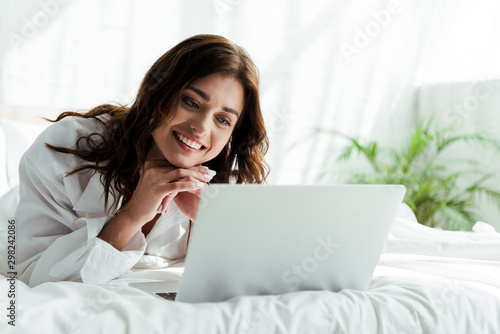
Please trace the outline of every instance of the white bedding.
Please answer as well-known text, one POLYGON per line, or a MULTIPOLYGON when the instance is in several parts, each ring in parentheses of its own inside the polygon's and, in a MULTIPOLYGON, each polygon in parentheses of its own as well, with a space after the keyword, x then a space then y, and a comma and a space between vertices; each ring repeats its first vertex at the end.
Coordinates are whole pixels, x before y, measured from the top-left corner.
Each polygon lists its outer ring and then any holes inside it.
MULTIPOLYGON (((13 216, 19 198, 14 187, 0 201, 0 275, 0 333, 207 333, 397 333, 458 333, 500 334, 500 235, 490 225, 477 223, 474 232, 453 232, 436 230, 417 224, 411 212, 401 212, 392 229, 368 291, 363 292, 347 290, 336 293, 321 291, 309 291, 273 296, 235 298, 224 303, 186 304, 158 299, 126 284, 137 281, 178 281, 182 274, 182 264, 162 269, 153 269, 131 272, 107 284, 98 286, 71 282, 47 283, 31 288, 16 280, 15 299, 9 297, 10 284, 6 277, 7 219, 13 216), (16 302, 16 327, 8 326, 8 306, 11 300, 16 302)), ((17 183, 15 174, 0 170, 0 196, 17 183)), ((13 137, 17 132, 10 124, 10 136, 0 136, 0 149, 3 138, 7 138, 15 144, 23 142, 13 137)), ((14 163, 17 157, 0 157, 0 167, 7 161, 14 163)), ((23 152, 27 147, 17 147, 10 153, 23 152)))
MULTIPOLYGON (((221 303, 187 304, 158 299, 126 284, 135 281, 158 280, 179 280, 182 274, 182 265, 177 264, 170 268, 143 270, 129 273, 107 284, 97 286, 71 282, 47 283, 31 288, 17 281, 16 294, 16 328, 18 333, 396 333, 500 333, 500 235, 486 225, 477 225, 477 232, 451 232, 431 229, 400 217, 395 223, 373 277, 369 290, 365 292, 346 290, 336 293, 324 291, 305 291, 274 296, 240 297, 221 303)), ((0 281, 0 305, 7 305, 8 282, 5 278, 0 281)), ((6 316, 2 316, 0 323, 1 334, 8 328, 6 316)))

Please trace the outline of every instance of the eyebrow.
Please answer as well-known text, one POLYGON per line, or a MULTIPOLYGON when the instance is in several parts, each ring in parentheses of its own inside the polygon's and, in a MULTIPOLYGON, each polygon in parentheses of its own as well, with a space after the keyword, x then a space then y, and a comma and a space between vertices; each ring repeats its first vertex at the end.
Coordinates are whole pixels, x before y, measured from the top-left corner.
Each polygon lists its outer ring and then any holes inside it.
MULTIPOLYGON (((190 89, 201 97, 207 102, 210 102, 210 98, 207 94, 200 90, 192 86, 188 86, 187 89, 190 89)), ((239 117, 239 113, 235 110, 231 108, 227 107, 223 107, 222 109, 227 112, 230 113, 234 114, 238 119, 239 117)))

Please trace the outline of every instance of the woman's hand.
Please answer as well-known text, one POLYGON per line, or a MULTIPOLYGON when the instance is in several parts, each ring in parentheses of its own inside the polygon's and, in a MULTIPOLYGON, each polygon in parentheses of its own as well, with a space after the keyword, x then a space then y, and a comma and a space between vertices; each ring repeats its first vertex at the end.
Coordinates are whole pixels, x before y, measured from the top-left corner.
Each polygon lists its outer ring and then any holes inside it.
POLYGON ((102 229, 98 237, 107 242, 120 251, 143 226, 153 221, 158 213, 158 209, 162 204, 162 212, 167 212, 173 198, 179 196, 176 202, 183 213, 190 218, 195 217, 203 188, 210 178, 203 175, 208 174, 208 168, 198 166, 187 169, 177 168, 164 160, 150 160, 145 163, 138 183, 132 197, 108 223, 102 229))
MULTIPOLYGON (((152 220, 158 212, 158 207, 162 206, 162 212, 167 212, 172 199, 181 192, 189 192, 201 195, 201 188, 210 180, 203 177, 208 168, 199 166, 188 169, 177 168, 165 160, 148 160, 145 164, 140 176, 139 181, 131 199, 120 209, 120 214, 127 216, 141 226, 152 220)), ((195 203, 190 200, 182 201, 184 204, 195 203)))
MULTIPOLYGON (((185 215, 192 221, 195 222, 200 201, 203 191, 206 187, 206 183, 210 181, 215 174, 215 172, 210 170, 206 167, 200 166, 194 166, 187 170, 194 171, 193 178, 201 182, 205 183, 203 187, 193 190, 181 192, 176 193, 172 196, 176 204, 183 213, 185 215), (199 177, 201 172, 201 178, 199 177)), ((190 178, 184 178, 180 181, 190 181, 190 178)))

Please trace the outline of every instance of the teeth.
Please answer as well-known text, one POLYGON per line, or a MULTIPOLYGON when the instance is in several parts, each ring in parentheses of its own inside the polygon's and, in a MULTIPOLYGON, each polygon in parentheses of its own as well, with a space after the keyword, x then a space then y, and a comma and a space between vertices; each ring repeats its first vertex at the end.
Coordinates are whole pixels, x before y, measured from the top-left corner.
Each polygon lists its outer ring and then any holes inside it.
POLYGON ((190 140, 184 136, 178 133, 176 133, 177 137, 184 143, 188 146, 194 149, 200 149, 202 145, 201 145, 190 140))

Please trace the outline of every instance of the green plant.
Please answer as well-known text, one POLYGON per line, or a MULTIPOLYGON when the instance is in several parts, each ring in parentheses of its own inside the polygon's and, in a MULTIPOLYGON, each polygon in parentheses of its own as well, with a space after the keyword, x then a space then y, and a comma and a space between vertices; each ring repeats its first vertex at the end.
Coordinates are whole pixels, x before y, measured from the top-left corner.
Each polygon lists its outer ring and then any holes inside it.
MULTIPOLYGON (((404 184, 407 190, 404 200, 415 213, 419 222, 428 226, 454 230, 469 230, 477 220, 478 215, 476 211, 478 200, 484 196, 500 205, 500 192, 487 186, 486 182, 494 176, 494 172, 486 172, 479 162, 464 158, 450 159, 443 159, 442 153, 451 146, 458 143, 475 143, 500 153, 500 143, 496 139, 478 132, 467 134, 455 134, 454 127, 448 127, 435 130, 431 129, 432 120, 420 122, 416 129, 411 135, 411 139, 402 148, 382 148, 374 141, 363 143, 361 140, 344 135, 336 131, 321 129, 316 129, 315 133, 327 133, 344 138, 348 143, 335 162, 348 161, 356 154, 360 155, 365 158, 369 166, 369 172, 353 171, 348 171, 347 183, 379 184, 404 184)), ((327 166, 327 171, 320 176, 326 177, 332 170, 332 166, 327 166)))

